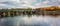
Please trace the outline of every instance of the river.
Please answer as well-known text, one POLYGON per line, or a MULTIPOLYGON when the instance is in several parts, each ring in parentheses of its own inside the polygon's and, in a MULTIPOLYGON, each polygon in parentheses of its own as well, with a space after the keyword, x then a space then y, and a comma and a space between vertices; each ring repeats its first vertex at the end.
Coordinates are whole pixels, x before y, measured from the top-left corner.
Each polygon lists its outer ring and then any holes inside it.
POLYGON ((43 15, 45 16, 41 15, 22 15, 18 16, 12 17, 0 18, 0 26, 60 26, 60 16, 53 16, 43 15))

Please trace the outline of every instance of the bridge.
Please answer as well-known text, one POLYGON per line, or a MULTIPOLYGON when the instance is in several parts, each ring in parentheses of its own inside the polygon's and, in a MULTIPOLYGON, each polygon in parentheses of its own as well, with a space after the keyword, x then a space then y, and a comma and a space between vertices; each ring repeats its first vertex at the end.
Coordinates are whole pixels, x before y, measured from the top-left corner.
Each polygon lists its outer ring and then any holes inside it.
POLYGON ((33 10, 1 10, 0 13, 0 17, 6 17, 15 16, 24 15, 28 14, 26 15, 34 14, 36 12, 33 10))
POLYGON ((34 15, 32 14, 41 15, 60 15, 60 11, 44 11, 32 10, 3 10, 1 11, 0 12, 0 17, 12 17, 10 16, 14 17, 13 16, 25 15, 34 15))

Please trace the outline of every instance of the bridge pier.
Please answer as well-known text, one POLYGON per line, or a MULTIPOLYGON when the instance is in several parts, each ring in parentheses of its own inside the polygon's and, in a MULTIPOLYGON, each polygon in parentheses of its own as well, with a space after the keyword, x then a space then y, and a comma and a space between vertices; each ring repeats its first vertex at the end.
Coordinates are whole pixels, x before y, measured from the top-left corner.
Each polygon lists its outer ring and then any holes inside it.
POLYGON ((5 16, 6 16, 6 13, 4 11, 2 15, 5 16))
POLYGON ((19 12, 16 12, 16 15, 19 15, 19 12))
POLYGON ((24 14, 28 14, 26 12, 22 12, 24 14))
POLYGON ((8 12, 8 16, 11 16, 10 13, 11 12, 8 12))
POLYGON ((10 16, 14 16, 15 15, 14 12, 10 12, 10 16))
POLYGON ((7 12, 2 12, 2 16, 1 14, 2 17, 7 17, 8 16, 7 12))
POLYGON ((24 12, 24 14, 27 14, 27 12, 24 12))
POLYGON ((33 14, 32 11, 29 13, 33 14))
POLYGON ((53 11, 53 15, 56 15, 55 11, 53 11))

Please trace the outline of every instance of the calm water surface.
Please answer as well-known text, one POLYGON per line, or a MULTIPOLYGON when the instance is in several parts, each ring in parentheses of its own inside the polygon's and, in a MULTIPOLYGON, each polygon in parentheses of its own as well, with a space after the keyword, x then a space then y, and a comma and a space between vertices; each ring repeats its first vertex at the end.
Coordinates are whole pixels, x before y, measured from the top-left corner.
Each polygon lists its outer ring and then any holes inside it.
POLYGON ((0 18, 0 26, 60 26, 60 16, 57 16, 53 17, 55 16, 51 16, 45 15, 46 16, 40 15, 22 15, 13 17, 4 18, 0 18))

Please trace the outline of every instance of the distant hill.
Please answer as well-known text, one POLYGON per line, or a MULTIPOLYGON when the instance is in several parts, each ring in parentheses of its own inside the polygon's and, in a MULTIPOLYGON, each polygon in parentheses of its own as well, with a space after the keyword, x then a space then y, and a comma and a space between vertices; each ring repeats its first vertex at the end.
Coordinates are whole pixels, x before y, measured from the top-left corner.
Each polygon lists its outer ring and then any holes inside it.
POLYGON ((38 8, 35 9, 38 10, 44 10, 49 11, 60 10, 60 7, 58 6, 50 6, 50 7, 38 8))

